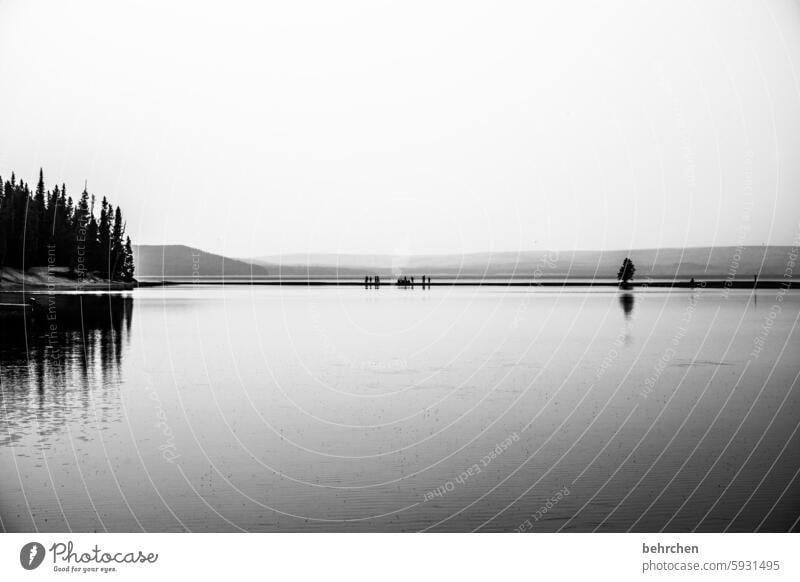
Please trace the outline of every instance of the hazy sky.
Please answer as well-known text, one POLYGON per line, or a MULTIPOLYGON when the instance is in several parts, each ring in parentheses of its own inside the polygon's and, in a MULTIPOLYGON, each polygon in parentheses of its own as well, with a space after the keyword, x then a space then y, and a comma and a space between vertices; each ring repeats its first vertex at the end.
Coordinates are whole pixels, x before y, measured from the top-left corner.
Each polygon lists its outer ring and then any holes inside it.
POLYGON ((137 243, 182 243, 239 257, 289 252, 446 253, 467 251, 790 243, 800 231, 800 3, 786 0, 675 2, 569 2, 438 1, 146 2, 0 0, 0 175, 7 179, 13 169, 32 184, 41 165, 48 184, 64 181, 75 196, 88 178, 90 192, 108 195, 127 212, 129 232, 137 243))

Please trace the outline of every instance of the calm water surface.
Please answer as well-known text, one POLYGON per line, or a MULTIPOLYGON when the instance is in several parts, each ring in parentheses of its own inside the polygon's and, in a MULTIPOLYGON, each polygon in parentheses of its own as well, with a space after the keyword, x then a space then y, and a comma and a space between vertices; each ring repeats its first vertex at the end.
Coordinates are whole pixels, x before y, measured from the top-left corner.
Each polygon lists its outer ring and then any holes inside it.
POLYGON ((5 531, 447 531, 627 531, 785 531, 795 526, 800 510, 800 455, 798 374, 800 295, 795 291, 648 291, 466 288, 396 289, 180 286, 139 290, 127 295, 54 296, 55 319, 30 325, 6 316, 0 323, 0 524, 5 531))

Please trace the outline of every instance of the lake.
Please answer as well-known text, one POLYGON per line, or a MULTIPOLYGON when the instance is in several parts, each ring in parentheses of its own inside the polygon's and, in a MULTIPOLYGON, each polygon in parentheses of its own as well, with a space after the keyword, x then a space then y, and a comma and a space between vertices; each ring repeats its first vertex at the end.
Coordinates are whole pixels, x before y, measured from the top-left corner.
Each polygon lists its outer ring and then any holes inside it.
POLYGON ((800 292, 783 290, 656 290, 434 287, 430 289, 181 285, 116 294, 38 296, 53 316, 32 324, 6 317, 0 323, 0 525, 4 531, 788 531, 800 516, 799 347, 800 292))

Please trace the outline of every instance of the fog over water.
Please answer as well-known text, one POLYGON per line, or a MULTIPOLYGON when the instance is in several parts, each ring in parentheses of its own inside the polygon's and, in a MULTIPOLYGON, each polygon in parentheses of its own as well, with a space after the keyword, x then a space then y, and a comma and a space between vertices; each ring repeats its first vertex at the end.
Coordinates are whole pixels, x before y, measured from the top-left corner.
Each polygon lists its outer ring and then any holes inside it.
POLYGON ((344 0, 282 3, 104 0, 5 0, 0 9, 0 79, 14 88, 0 93, 0 175, 7 179, 13 171, 34 185, 41 166, 48 184, 64 182, 74 197, 83 186, 123 207, 134 244, 183 244, 228 256, 249 257, 287 253, 380 253, 406 255, 554 249, 583 250, 735 245, 791 244, 798 231, 800 175, 800 6, 792 0, 727 0, 632 3, 623 1, 502 2, 502 6, 481 2, 344 0))

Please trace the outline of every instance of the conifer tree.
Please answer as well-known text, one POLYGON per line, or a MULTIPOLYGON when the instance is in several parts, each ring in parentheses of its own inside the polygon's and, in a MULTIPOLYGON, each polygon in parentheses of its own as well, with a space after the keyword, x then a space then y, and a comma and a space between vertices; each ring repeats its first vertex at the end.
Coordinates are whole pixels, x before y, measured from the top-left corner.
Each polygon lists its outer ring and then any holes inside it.
POLYGON ((124 262, 124 258, 123 254, 124 248, 124 227, 121 210, 117 205, 115 212, 111 241, 111 260, 110 279, 121 279, 124 262))
POLYGON ((87 231, 89 219, 89 195, 85 188, 75 209, 73 223, 74 243, 73 252, 72 269, 81 276, 85 274, 87 270, 86 260, 87 258, 87 231))
POLYGON ((43 170, 40 168, 39 178, 33 200, 31 216, 31 226, 35 229, 31 234, 31 242, 36 246, 32 250, 35 255, 35 264, 40 265, 46 264, 47 260, 47 239, 46 232, 47 228, 46 201, 46 194, 43 176, 43 170))
POLYGON ((60 191, 58 185, 56 185, 51 192, 48 193, 46 216, 47 222, 46 227, 47 239, 49 244, 55 244, 55 235, 56 213, 60 195, 60 191))
POLYGON ((87 270, 94 271, 98 270, 98 223, 94 216, 95 200, 95 196, 92 194, 91 199, 86 237, 86 254, 87 270))
POLYGON ((625 285, 631 280, 632 280, 636 270, 634 264, 630 259, 626 257, 623 262, 618 272, 617 277, 621 284, 625 285))
POLYGON ((121 279, 126 282, 131 282, 134 278, 134 260, 131 242, 131 238, 127 235, 124 250, 124 259, 121 279))
POLYGON ((0 267, 6 264, 7 237, 10 230, 10 202, 6 195, 7 189, 6 191, 5 183, 0 176, 0 267))
POLYGON ((39 210, 36 198, 32 196, 29 188, 26 183, 22 194, 24 202, 23 231, 21 235, 22 253, 23 257, 21 266, 25 269, 35 266, 38 262, 38 255, 39 251, 38 242, 39 239, 38 234, 40 221, 39 210))
POLYGON ((67 265, 71 256, 69 214, 69 209, 65 186, 62 184, 54 216, 53 235, 56 248, 56 262, 60 265, 67 265))
POLYGON ((109 272, 110 242, 111 229, 110 224, 110 207, 105 196, 102 198, 100 217, 98 225, 98 239, 96 268, 101 274, 105 275, 109 272))

